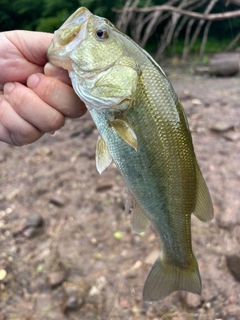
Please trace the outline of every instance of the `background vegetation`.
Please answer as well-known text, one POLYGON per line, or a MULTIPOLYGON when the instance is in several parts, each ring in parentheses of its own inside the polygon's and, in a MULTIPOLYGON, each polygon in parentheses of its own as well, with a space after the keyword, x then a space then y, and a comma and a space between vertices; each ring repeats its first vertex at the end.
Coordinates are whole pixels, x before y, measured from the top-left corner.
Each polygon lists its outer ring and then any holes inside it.
MULTIPOLYGON (((82 6, 86 7, 95 14, 103 16, 116 23, 120 16, 111 9, 116 8, 120 9, 124 7, 126 0, 44 0, 40 1, 24 0, 0 0, 0 31, 19 29, 52 32, 57 29, 78 7, 82 6)), ((240 31, 240 17, 229 19, 222 21, 214 21, 211 25, 208 35, 205 51, 222 51, 236 36, 240 31)), ((183 53, 186 36, 187 22, 177 37, 168 45, 163 49, 169 54, 178 54, 183 53)), ((144 45, 149 50, 154 53, 162 40, 166 20, 156 27, 153 34, 144 45)), ((214 6, 211 13, 219 12, 223 12, 240 9, 240 1, 236 0, 219 0, 214 6)), ((166 0, 153 0, 149 1, 145 0, 133 1, 128 0, 131 6, 136 2, 138 7, 161 5, 162 4, 174 3, 174 1, 166 0)), ((198 51, 201 45, 201 41, 204 31, 204 27, 199 34, 197 39, 191 49, 191 53, 198 51)), ((125 29, 134 39, 135 30, 130 25, 125 29)), ((203 5, 194 10, 203 14, 206 7, 203 0, 203 5)), ((193 33, 197 26, 197 21, 193 24, 191 32, 193 33)), ((131 19, 137 19, 137 15, 133 15, 131 19)), ((178 23, 179 25, 184 17, 180 18, 178 23)), ((239 46, 239 42, 235 42, 235 47, 239 46)), ((178 5, 185 0, 178 0, 178 5)), ((144 27, 141 32, 144 33, 146 28, 144 27)), ((164 53, 160 51, 160 54, 164 53)))

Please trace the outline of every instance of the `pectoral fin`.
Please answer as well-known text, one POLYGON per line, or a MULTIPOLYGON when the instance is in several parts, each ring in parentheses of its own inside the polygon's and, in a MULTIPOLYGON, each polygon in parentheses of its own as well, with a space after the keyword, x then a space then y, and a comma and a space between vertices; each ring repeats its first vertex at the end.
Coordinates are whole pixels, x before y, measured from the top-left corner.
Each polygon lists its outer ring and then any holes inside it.
POLYGON ((97 169, 100 174, 111 164, 112 160, 112 158, 109 152, 106 144, 104 140, 99 136, 98 137, 96 148, 96 165, 97 169))
POLYGON ((127 201, 126 199, 125 210, 125 214, 131 213, 130 221, 132 230, 138 233, 144 232, 150 225, 151 223, 149 219, 146 216, 144 212, 137 202, 136 201, 131 195, 130 192, 127 201))
POLYGON ((204 179, 200 170, 198 164, 196 164, 197 188, 197 194, 196 205, 193 213, 199 220, 204 221, 208 221, 212 219, 214 214, 213 211, 213 206, 210 194, 204 179))
POLYGON ((126 121, 120 119, 116 119, 111 121, 110 120, 110 125, 114 128, 124 141, 136 150, 137 150, 137 138, 135 133, 131 127, 130 127, 126 121))

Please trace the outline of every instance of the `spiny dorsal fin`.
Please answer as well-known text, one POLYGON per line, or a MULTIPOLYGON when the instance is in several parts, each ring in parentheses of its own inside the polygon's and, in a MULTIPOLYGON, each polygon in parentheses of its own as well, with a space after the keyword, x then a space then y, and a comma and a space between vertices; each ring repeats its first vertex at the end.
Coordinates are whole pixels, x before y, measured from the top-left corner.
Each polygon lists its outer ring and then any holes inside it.
POLYGON ((96 148, 96 165, 97 169, 100 174, 111 164, 112 160, 112 158, 109 152, 106 144, 104 140, 99 136, 98 136, 96 148))
POLYGON ((199 167, 197 163, 196 166, 197 186, 197 194, 196 205, 193 213, 199 220, 204 221, 208 221, 212 219, 214 214, 213 210, 213 206, 210 194, 207 186, 201 172, 199 167))
POLYGON ((120 119, 117 119, 110 121, 110 124, 117 132, 127 144, 128 144, 136 150, 137 150, 137 139, 136 135, 131 127, 130 127, 126 121, 120 119))
POLYGON ((138 233, 144 232, 150 225, 151 223, 149 219, 146 216, 144 212, 137 202, 132 196, 129 192, 125 205, 125 212, 126 216, 130 211, 131 213, 130 221, 132 230, 138 233))

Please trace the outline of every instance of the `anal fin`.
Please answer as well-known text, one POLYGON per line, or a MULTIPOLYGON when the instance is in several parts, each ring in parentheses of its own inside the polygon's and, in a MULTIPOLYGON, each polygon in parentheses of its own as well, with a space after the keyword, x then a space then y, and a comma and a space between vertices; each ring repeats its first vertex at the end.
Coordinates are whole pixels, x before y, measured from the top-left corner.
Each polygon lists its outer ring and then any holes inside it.
POLYGON ((151 223, 150 221, 145 214, 143 210, 139 205, 135 199, 134 199, 130 193, 129 193, 128 197, 126 201, 125 208, 125 212, 126 216, 131 211, 130 222, 132 230, 138 233, 144 232, 150 225, 151 223))
POLYGON ((97 169, 100 174, 111 164, 112 160, 112 158, 109 152, 106 144, 104 140, 99 136, 98 136, 96 148, 96 165, 97 169))
POLYGON ((213 206, 210 194, 208 188, 200 170, 200 169, 197 163, 196 166, 197 186, 197 194, 196 205, 193 213, 199 220, 204 221, 208 221, 212 219, 214 215, 213 208, 213 206))

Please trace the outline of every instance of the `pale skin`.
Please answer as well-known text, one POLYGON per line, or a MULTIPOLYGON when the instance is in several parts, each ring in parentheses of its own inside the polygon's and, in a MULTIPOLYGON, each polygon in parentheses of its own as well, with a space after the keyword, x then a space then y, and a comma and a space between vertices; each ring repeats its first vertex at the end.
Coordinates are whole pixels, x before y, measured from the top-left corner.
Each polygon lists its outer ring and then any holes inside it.
POLYGON ((32 143, 37 140, 46 133, 52 133, 61 128, 64 124, 66 117, 75 118, 82 116, 86 111, 86 107, 73 91, 67 71, 54 66, 47 62, 46 53, 48 47, 53 37, 53 34, 27 31, 9 31, 0 33, 0 136, 0 140, 9 144, 20 146, 32 143))

